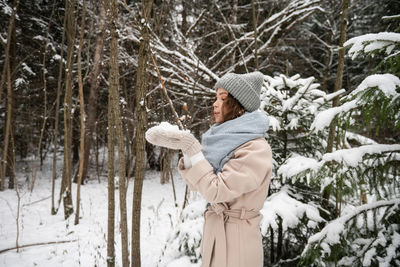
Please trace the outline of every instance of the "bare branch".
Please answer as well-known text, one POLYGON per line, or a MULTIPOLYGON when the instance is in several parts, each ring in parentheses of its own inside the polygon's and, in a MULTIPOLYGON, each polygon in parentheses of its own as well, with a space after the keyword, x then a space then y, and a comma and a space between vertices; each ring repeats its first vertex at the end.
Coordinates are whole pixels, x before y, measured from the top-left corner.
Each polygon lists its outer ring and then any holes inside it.
POLYGON ((184 35, 186 37, 190 34, 195 27, 199 24, 203 17, 206 12, 205 8, 201 13, 197 20, 195 22, 188 30, 184 35))
POLYGON ((0 249, 0 254, 11 250, 23 248, 35 246, 48 245, 54 244, 58 244, 69 243, 79 241, 76 239, 74 240, 56 241, 44 242, 29 244, 23 245, 16 247, 8 248, 1 250, 0 249))

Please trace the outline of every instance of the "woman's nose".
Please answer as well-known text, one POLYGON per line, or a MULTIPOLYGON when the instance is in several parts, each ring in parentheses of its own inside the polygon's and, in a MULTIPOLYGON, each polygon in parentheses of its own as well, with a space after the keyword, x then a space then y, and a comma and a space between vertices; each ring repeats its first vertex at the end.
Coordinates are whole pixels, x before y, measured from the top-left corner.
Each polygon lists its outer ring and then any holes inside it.
POLYGON ((214 109, 216 106, 217 108, 217 101, 219 100, 215 100, 213 104, 214 109))

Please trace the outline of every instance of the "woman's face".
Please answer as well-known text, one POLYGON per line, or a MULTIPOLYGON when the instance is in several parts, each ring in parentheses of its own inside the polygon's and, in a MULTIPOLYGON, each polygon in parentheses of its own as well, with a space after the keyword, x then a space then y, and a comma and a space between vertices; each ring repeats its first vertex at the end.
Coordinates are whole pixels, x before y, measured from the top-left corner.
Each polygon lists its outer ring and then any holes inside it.
POLYGON ((221 123, 224 121, 223 118, 223 104, 224 100, 228 97, 228 91, 222 88, 218 88, 216 94, 216 98, 214 103, 213 104, 213 111, 216 124, 217 123, 221 123))

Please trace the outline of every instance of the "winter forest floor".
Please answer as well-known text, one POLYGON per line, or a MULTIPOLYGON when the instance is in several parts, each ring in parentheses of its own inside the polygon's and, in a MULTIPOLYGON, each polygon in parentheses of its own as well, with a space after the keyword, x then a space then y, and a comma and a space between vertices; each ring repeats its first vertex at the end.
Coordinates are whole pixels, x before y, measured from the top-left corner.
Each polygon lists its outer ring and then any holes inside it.
MULTIPOLYGON (((78 225, 74 225, 74 214, 64 221, 62 205, 56 215, 51 215, 51 159, 44 163, 42 171, 38 171, 35 186, 32 194, 27 188, 27 180, 31 178, 32 173, 26 173, 20 168, 17 172, 20 187, 21 201, 18 246, 43 243, 69 241, 65 243, 37 245, 23 248, 10 250, 0 254, 0 266, 96 266, 106 266, 107 250, 107 176, 100 177, 100 183, 95 175, 87 184, 81 187, 81 200, 80 221, 78 225)), ((159 172, 147 170, 143 186, 141 222, 141 256, 142 266, 147 267, 157 266, 168 235, 177 223, 181 209, 185 185, 179 174, 174 170, 174 178, 177 196, 178 208, 175 207, 172 187, 171 183, 161 185, 159 172)), ((16 247, 17 228, 16 224, 17 212, 17 196, 15 190, 8 189, 0 193, 0 250, 16 247)), ((116 266, 121 266, 119 222, 118 190, 116 190, 116 221, 115 232, 116 266)), ((127 202, 129 233, 128 239, 131 240, 131 223, 133 188, 133 183, 130 179, 127 195, 127 202)), ((56 181, 56 201, 58 201, 58 195, 60 184, 60 177, 56 181)), ((76 196, 76 184, 73 184, 73 201, 75 210, 76 196)), ((184 266, 176 262, 175 266, 184 266)))

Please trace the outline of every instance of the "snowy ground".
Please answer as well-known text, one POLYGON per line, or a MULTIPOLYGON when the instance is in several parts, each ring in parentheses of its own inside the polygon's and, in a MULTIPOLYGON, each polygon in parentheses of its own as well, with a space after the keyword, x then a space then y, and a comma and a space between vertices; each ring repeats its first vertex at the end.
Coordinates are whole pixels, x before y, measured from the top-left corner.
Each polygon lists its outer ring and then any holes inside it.
MULTIPOLYGON (((105 266, 107 251, 107 184, 106 177, 102 177, 100 184, 96 178, 81 187, 81 217, 79 225, 74 225, 74 213, 68 220, 64 220, 62 206, 56 216, 50 215, 51 205, 51 166, 49 162, 44 167, 44 171, 39 171, 34 190, 32 194, 27 189, 25 179, 32 174, 19 170, 18 174, 21 187, 21 199, 19 235, 18 246, 41 243, 60 241, 72 241, 67 243, 51 244, 21 248, 18 253, 15 249, 0 253, 0 266, 105 266)), ((166 243, 166 239, 172 228, 176 226, 182 204, 185 185, 179 174, 174 170, 175 185, 177 194, 178 208, 175 208, 171 182, 161 186, 159 173, 154 171, 147 171, 143 187, 141 227, 141 239, 142 267, 156 267, 166 243)), ((15 190, 7 190, 0 193, 0 251, 9 248, 16 247, 17 228, 16 224, 17 210, 17 198, 15 190)), ((121 266, 119 222, 119 207, 116 207, 116 266, 121 266)), ((128 218, 128 225, 131 225, 131 215, 133 183, 130 179, 127 196, 128 218)), ((76 184, 73 184, 73 200, 75 206, 76 200, 76 184)), ((59 192, 60 179, 57 179, 57 192, 59 192)), ((115 191, 117 201, 119 191, 115 191)), ((131 238, 131 232, 129 227, 129 241, 131 238)))

